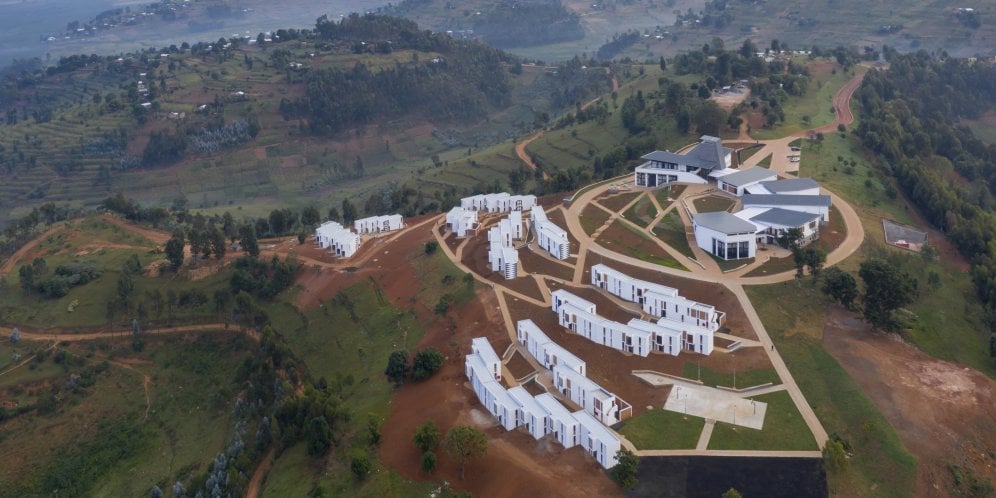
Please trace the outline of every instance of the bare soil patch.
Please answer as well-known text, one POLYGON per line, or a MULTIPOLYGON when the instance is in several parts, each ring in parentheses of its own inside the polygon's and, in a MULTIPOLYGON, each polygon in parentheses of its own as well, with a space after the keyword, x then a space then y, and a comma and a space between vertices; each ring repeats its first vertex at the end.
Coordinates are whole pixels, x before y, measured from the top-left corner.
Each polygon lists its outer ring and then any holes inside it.
POLYGON ((497 301, 492 291, 482 291, 474 301, 455 311, 453 326, 443 326, 438 322, 432 325, 417 348, 435 347, 445 354, 446 360, 440 371, 427 381, 405 385, 395 395, 388 420, 382 426, 383 441, 379 451, 381 461, 407 478, 445 480, 455 487, 480 496, 514 497, 525 496, 621 496, 620 492, 596 463, 579 448, 566 450, 546 439, 536 441, 521 430, 507 432, 496 426, 491 416, 485 412, 468 385, 463 372, 463 356, 469 352, 470 338, 478 336, 486 336, 497 351, 503 351, 510 343, 497 308, 497 301), (454 424, 474 425, 486 431, 490 444, 487 456, 467 465, 465 480, 461 480, 458 465, 440 453, 440 465, 431 477, 421 473, 419 452, 410 441, 415 428, 426 420, 433 420, 444 434, 454 424))
POLYGON ((506 280, 501 273, 492 271, 488 263, 487 255, 489 247, 486 237, 480 236, 470 239, 463 252, 463 263, 475 273, 493 282, 530 297, 543 301, 543 296, 534 279, 521 277, 511 280, 506 280))
MULTIPOLYGON (((540 273, 564 280, 572 280, 574 271, 573 268, 567 265, 553 261, 552 259, 537 253, 528 248, 524 248, 519 251, 519 258, 521 267, 531 273, 540 273)), ((535 249, 541 252, 542 249, 535 249)))
POLYGON ((996 382, 975 370, 953 363, 936 359, 903 342, 896 336, 870 332, 865 324, 840 307, 831 307, 824 326, 822 343, 871 399, 896 430, 906 447, 917 456, 917 489, 920 496, 936 496, 949 494, 952 481, 948 465, 955 464, 974 469, 977 476, 990 477, 994 475, 991 453, 996 446, 996 382))
POLYGON ((531 374, 535 371, 525 358, 524 359, 518 351, 514 353, 506 364, 506 366, 516 380, 522 379, 531 374))

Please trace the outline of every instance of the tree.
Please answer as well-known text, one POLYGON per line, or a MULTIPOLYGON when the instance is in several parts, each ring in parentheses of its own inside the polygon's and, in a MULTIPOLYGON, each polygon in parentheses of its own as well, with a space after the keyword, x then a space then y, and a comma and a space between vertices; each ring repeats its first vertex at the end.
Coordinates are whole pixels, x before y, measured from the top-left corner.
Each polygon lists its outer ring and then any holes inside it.
POLYGON ((862 300, 864 319, 876 329, 889 330, 896 330, 899 325, 893 316, 893 311, 912 302, 916 296, 917 291, 914 279, 894 265, 882 260, 873 259, 860 263, 859 275, 863 281, 865 290, 862 300))
POLYGON ((162 490, 157 486, 159 485, 153 485, 150 492, 150 497, 153 498, 163 498, 163 494, 162 490))
POLYGON ((258 257, 259 253, 259 248, 256 231, 255 227, 252 224, 248 223, 241 226, 239 230, 240 236, 240 244, 244 251, 245 251, 253 258, 258 257))
POLYGON ((418 426, 413 436, 413 444, 423 453, 429 452, 435 449, 439 442, 441 434, 438 428, 434 422, 430 420, 418 426))
POLYGON ((385 375, 397 386, 402 384, 409 371, 408 354, 406 350, 397 350, 392 352, 389 358, 387 366, 385 370, 385 375))
POLYGON ((626 449, 622 449, 617 452, 617 457, 618 463, 609 470, 610 476, 624 489, 628 490, 633 488, 637 484, 636 473, 639 463, 639 458, 633 453, 626 449))
POLYGON ((19 269, 20 284, 22 288, 26 293, 30 293, 34 288, 34 268, 30 265, 22 265, 19 269))
POLYGON ((438 242, 434 240, 431 241, 427 242, 426 241, 424 249, 425 254, 430 255, 434 253, 438 248, 438 242))
POLYGON ((464 480, 466 463, 473 459, 482 457, 487 454, 488 446, 488 440, 486 435, 482 432, 474 427, 457 425, 451 428, 447 433, 441 444, 443 449, 448 455, 459 463, 461 471, 461 480, 464 480))
POLYGON ((812 247, 808 247, 801 251, 803 255, 803 260, 808 268, 815 282, 818 277, 826 258, 825 252, 817 248, 812 247))
POLYGON ((320 215, 318 209, 313 205, 309 205, 302 210, 301 215, 301 223, 306 227, 312 227, 318 225, 320 221, 320 215))
POLYGON ((182 497, 186 491, 181 482, 176 480, 173 487, 173 497, 176 498, 182 497))
POLYGON ((435 452, 431 451, 427 451, 422 454, 421 459, 421 467, 423 472, 427 474, 431 474, 435 470, 437 463, 437 458, 435 452))
POLYGON ((825 470, 829 473, 843 469, 847 464, 845 448, 842 443, 833 439, 827 441, 823 451, 823 463, 825 470))
POLYGON ((831 267, 824 272, 823 277, 824 282, 822 288, 823 292, 850 310, 858 295, 858 291, 856 281, 852 275, 836 267, 831 267))
POLYGON ((357 210, 354 204, 347 199, 342 200, 342 220, 344 224, 349 225, 356 219, 358 215, 357 210))
POLYGON ((413 358, 412 367, 412 378, 417 381, 425 379, 429 377, 442 366, 444 359, 443 355, 439 351, 434 348, 427 348, 417 352, 413 358))
POLYGON ((331 429, 325 417, 323 416, 317 416, 308 421, 305 430, 305 437, 308 454, 314 457, 324 455, 331 445, 331 429))
POLYGON ((776 239, 777 243, 782 247, 794 251, 799 247, 799 243, 803 236, 802 230, 798 228, 790 228, 792 229, 785 230, 779 233, 776 239))
POLYGON ((171 268, 174 272, 182 265, 184 258, 184 247, 185 243, 183 234, 179 231, 174 233, 172 237, 167 242, 165 246, 165 251, 167 258, 170 263, 171 268))
POLYGON ((210 231, 210 244, 211 252, 214 254, 216 259, 220 260, 224 258, 227 250, 225 232, 221 229, 223 228, 215 227, 210 231))
POLYGON ((350 467, 355 477, 360 481, 365 480, 371 471, 373 466, 369 456, 364 450, 356 450, 352 455, 350 467))
POLYGON ((18 327, 14 327, 9 337, 10 342, 16 344, 20 341, 21 334, 18 327))
POLYGON ((741 493, 734 488, 730 487, 727 491, 722 494, 722 498, 742 498, 742 497, 741 493))

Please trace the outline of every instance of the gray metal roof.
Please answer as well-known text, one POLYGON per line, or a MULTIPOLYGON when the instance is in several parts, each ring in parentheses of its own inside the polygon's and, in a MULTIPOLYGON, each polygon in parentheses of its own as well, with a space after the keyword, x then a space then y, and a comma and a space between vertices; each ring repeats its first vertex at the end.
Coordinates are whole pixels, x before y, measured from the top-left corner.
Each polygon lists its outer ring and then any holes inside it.
POLYGON ((693 220, 696 225, 729 235, 745 233, 754 233, 758 230, 754 224, 740 218, 726 211, 698 213, 693 216, 693 220))
POLYGON ((642 156, 643 160, 674 163, 707 170, 722 169, 726 167, 724 157, 728 154, 732 153, 732 149, 723 146, 718 138, 705 135, 701 137, 702 141, 683 154, 666 151, 655 151, 642 156))
POLYGON ((767 194, 746 194, 742 196, 742 202, 745 207, 751 205, 774 206, 816 206, 829 207, 831 204, 831 199, 829 195, 789 195, 767 194))
POLYGON ((741 187, 768 178, 777 177, 776 173, 766 168, 758 166, 755 166, 750 168, 726 175, 718 179, 718 181, 738 187, 741 187))
POLYGON ((809 213, 778 208, 772 208, 764 212, 751 218, 752 221, 795 228, 802 226, 821 217, 816 213, 809 213))
POLYGON ((796 178, 794 179, 785 179, 760 183, 767 189, 773 193, 792 192, 820 187, 819 183, 810 178, 796 178))

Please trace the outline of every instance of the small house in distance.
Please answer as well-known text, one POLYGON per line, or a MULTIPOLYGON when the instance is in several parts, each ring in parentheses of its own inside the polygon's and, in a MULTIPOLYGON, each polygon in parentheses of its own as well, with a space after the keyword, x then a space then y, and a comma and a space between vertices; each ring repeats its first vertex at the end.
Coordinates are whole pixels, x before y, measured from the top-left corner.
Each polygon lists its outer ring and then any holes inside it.
POLYGON ((667 151, 655 151, 641 157, 647 161, 635 169, 634 184, 639 187, 658 187, 675 182, 702 184, 708 183, 708 177, 710 173, 730 168, 732 164, 732 149, 722 145, 720 138, 706 135, 702 135, 700 142, 683 153, 678 153, 667 151))
POLYGON ((360 245, 360 235, 348 230, 338 223, 333 221, 328 221, 317 227, 315 233, 315 238, 321 248, 330 248, 336 256, 345 257, 350 257, 357 251, 360 245))

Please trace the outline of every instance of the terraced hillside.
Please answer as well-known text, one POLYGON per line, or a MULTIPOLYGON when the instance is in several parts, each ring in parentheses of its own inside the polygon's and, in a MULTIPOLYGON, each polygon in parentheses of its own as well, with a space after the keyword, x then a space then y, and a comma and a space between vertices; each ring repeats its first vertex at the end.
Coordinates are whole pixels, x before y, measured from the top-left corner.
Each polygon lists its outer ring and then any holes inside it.
POLYGON ((481 148, 507 140, 534 126, 539 115, 555 115, 578 99, 609 90, 609 77, 601 69, 587 71, 580 62, 561 71, 518 65, 515 58, 484 45, 421 32, 411 22, 376 16, 351 19, 349 27, 317 35, 311 31, 279 30, 282 41, 260 45, 228 42, 116 57, 82 57, 65 59, 52 69, 22 80, 25 84, 0 103, 6 119, 0 127, 0 203, 6 220, 20 215, 40 203, 52 201, 92 205, 116 190, 145 202, 168 203, 181 196, 199 208, 239 204, 256 213, 284 204, 337 203, 348 197, 362 199, 411 182, 425 197, 416 210, 435 210, 434 197, 483 183, 506 182, 516 163, 466 174, 454 170, 449 163, 481 148), (316 99, 353 103, 334 86, 316 90, 320 75, 362 80, 369 90, 365 104, 382 106, 375 120, 356 119, 332 134, 308 125, 320 119, 316 99), (382 104, 403 91, 397 85, 424 85, 424 95, 451 100, 463 113, 432 113, 442 107, 431 100, 382 104), (392 25, 375 44, 368 27, 392 25), (453 81, 453 88, 439 86, 439 81, 453 81))

